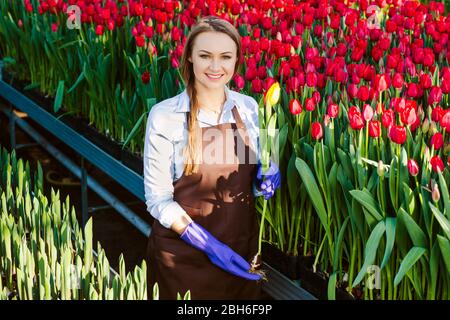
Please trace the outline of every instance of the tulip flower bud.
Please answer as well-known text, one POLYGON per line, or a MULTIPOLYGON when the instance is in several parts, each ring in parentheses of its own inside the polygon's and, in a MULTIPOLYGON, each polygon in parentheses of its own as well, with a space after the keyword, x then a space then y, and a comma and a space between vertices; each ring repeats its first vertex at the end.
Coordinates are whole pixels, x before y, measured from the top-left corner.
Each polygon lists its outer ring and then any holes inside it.
POLYGON ((431 121, 431 124, 429 129, 429 133, 430 135, 434 135, 437 131, 437 126, 435 122, 433 121, 431 121))
POLYGON ((326 113, 323 117, 324 123, 324 125, 328 127, 330 125, 331 121, 331 119, 329 115, 327 114, 326 113))
POLYGON ((275 105, 278 101, 280 97, 280 87, 278 82, 274 82, 270 87, 266 93, 265 98, 265 103, 269 105, 268 107, 271 107, 275 105))
POLYGON ((385 172, 384 165, 382 160, 379 160, 377 170, 377 174, 381 177, 383 177, 385 172))
POLYGON ((435 182, 432 190, 432 198, 434 202, 438 202, 440 198, 440 194, 438 185, 435 182))
POLYGON ((411 176, 417 176, 417 175, 419 171, 419 167, 417 163, 414 159, 408 159, 407 165, 408 169, 408 170, 411 176))
POLYGON ((425 135, 428 131, 430 126, 430 120, 429 122, 428 118, 425 118, 422 124, 422 130, 425 135))
POLYGON ((444 148, 443 151, 444 149, 444 154, 446 155, 450 153, 450 143, 446 143, 444 148))

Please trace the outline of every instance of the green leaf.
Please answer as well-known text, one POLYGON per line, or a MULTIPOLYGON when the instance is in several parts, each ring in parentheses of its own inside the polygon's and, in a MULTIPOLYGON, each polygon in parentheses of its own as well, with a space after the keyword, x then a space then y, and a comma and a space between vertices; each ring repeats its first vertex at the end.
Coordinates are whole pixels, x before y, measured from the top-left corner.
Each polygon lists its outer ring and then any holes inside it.
POLYGON ((445 212, 448 220, 450 220, 450 202, 449 191, 443 175, 442 172, 440 172, 438 173, 439 177, 439 183, 441 191, 442 196, 441 198, 443 201, 445 209, 445 212))
POLYGON ((381 220, 375 227, 372 232, 367 242, 364 252, 365 259, 362 267, 354 281, 351 287, 354 287, 359 284, 366 274, 368 268, 374 263, 380 240, 385 231, 385 221, 381 220))
POLYGON ((427 248, 427 239, 425 234, 423 231, 417 224, 403 208, 400 208, 398 212, 398 217, 403 223, 406 228, 411 239, 414 245, 414 246, 418 247, 427 248))
POLYGON ((411 215, 414 211, 415 207, 415 200, 414 193, 410 188, 407 183, 403 182, 404 196, 404 205, 407 209, 408 207, 408 211, 411 215))
POLYGON ((448 275, 450 276, 450 244, 449 240, 445 238, 440 235, 437 235, 437 238, 442 257, 447 270, 448 275))
POLYGON ((328 299, 331 300, 336 300, 335 294, 336 292, 336 288, 337 276, 336 272, 333 272, 330 277, 328 281, 328 287, 327 291, 328 299))
POLYGON ((401 281, 406 274, 415 264, 427 250, 425 248, 419 247, 414 246, 414 247, 410 249, 410 250, 401 263, 400 266, 399 270, 394 279, 394 286, 397 286, 401 281))
POLYGON ((385 266, 387 262, 388 262, 392 252, 395 240, 396 226, 396 218, 392 217, 388 217, 385 219, 386 231, 386 247, 385 252, 381 266, 381 270, 385 266))
POLYGON ((62 103, 63 96, 64 92, 64 80, 60 80, 58 84, 56 95, 54 103, 54 112, 57 113, 61 107, 62 103))
MULTIPOLYGON (((434 294, 436 290, 438 274, 439 262, 439 245, 438 243, 439 239, 438 240, 438 241, 434 243, 431 252, 431 254, 429 266, 429 275, 431 279, 430 289, 429 292, 433 294, 434 294)), ((449 256, 449 260, 450 258, 450 251, 447 251, 449 256)), ((450 268, 449 269, 448 267, 449 273, 450 275, 450 268)), ((441 236, 437 235, 438 239, 439 237, 441 236)), ((446 238, 441 237, 444 239, 446 238)), ((431 299, 431 296, 430 298, 427 299, 431 299)))
POLYGON ((84 72, 81 72, 79 76, 75 82, 72 86, 67 92, 68 94, 72 92, 79 84, 85 77, 84 72))
POLYGON ((297 199, 299 193, 301 181, 296 169, 295 164, 296 157, 294 153, 292 153, 291 157, 288 163, 287 172, 287 183, 290 199, 294 204, 297 199))
POLYGON ((171 72, 168 70, 167 70, 163 73, 162 82, 162 98, 164 99, 169 98, 173 96, 174 84, 174 83, 171 72))
POLYGON ((127 137, 125 141, 122 146, 122 148, 123 150, 128 143, 136 134, 140 128, 144 119, 146 118, 147 114, 145 111, 140 117, 134 126, 130 133, 127 137))
POLYGON ((449 239, 450 241, 450 222, 446 218, 439 210, 439 209, 434 206, 430 201, 429 204, 429 205, 432 211, 432 212, 436 218, 444 232, 448 240, 449 239))
POLYGON ((324 202, 321 194, 317 185, 316 180, 311 170, 304 160, 297 158, 295 164, 298 171, 302 179, 308 193, 315 209, 330 241, 332 241, 332 238, 330 228, 328 224, 328 220, 327 213, 325 209, 324 202))
POLYGON ((28 91, 26 90, 31 90, 35 88, 38 88, 40 85, 40 83, 32 83, 28 85, 23 88, 23 90, 28 91))
POLYGON ((153 299, 155 300, 159 300, 159 290, 158 283, 155 283, 153 287, 153 299))
POLYGON ((372 195, 368 190, 364 188, 361 192, 361 190, 354 190, 350 191, 350 193, 362 206, 368 210, 371 214, 378 222, 382 220, 384 215, 379 205, 375 200, 372 195))
POLYGON ((390 196, 394 209, 397 209, 397 203, 395 203, 395 195, 398 190, 396 190, 396 169, 395 169, 397 165, 397 158, 398 157, 394 156, 390 164, 389 177, 389 190, 390 196))

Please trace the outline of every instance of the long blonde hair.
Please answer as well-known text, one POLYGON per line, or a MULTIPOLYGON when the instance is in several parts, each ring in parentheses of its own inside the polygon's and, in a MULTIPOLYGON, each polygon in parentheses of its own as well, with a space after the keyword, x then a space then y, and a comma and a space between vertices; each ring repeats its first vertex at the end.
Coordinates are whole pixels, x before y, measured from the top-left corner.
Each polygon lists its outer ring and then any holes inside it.
POLYGON ((181 72, 186 88, 187 93, 190 99, 190 110, 187 115, 188 141, 184 151, 185 161, 186 159, 184 170, 185 175, 189 175, 198 172, 198 167, 201 157, 200 147, 201 129, 196 118, 199 106, 197 99, 197 93, 195 87, 195 77, 193 69, 193 64, 188 59, 192 54, 193 44, 195 39, 200 33, 213 31, 225 33, 236 43, 237 51, 237 59, 233 76, 239 72, 241 55, 241 42, 239 33, 231 23, 219 17, 213 16, 208 16, 203 18, 196 24, 192 28, 187 37, 181 60, 181 72))

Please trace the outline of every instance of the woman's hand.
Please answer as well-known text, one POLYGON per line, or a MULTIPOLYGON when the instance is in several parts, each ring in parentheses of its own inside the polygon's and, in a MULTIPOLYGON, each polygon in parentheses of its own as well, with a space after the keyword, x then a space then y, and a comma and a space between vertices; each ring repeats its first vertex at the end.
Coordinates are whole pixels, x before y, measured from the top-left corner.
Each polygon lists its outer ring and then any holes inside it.
POLYGON ((260 191, 262 192, 265 199, 267 200, 273 196, 276 190, 280 187, 281 183, 281 175, 278 167, 275 162, 270 161, 269 168, 265 174, 262 173, 262 167, 263 167, 261 163, 258 164, 257 179, 259 186, 260 191))
POLYGON ((249 271, 251 267, 247 261, 229 247, 217 239, 201 226, 192 221, 181 235, 181 239, 190 245, 206 253, 212 263, 226 271, 237 276, 250 280, 258 280, 262 279, 261 275, 250 273, 249 271))
POLYGON ((182 234, 190 223, 193 222, 192 218, 186 213, 184 213, 181 217, 175 220, 171 226, 171 229, 180 235, 182 234))

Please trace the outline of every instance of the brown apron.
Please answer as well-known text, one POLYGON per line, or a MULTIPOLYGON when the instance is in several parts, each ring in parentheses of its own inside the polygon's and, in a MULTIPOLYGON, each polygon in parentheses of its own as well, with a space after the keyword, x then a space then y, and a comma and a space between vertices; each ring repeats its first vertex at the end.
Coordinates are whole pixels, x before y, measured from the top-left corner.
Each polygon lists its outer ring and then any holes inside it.
MULTIPOLYGON (((255 154, 249 143, 249 136, 235 105, 232 110, 236 123, 228 123, 202 128, 202 152, 212 142, 205 141, 206 130, 219 130, 223 137, 229 138, 230 134, 237 133, 229 139, 223 139, 229 143, 223 143, 223 157, 230 156, 230 152, 234 155, 232 163, 230 161, 214 163, 203 161, 199 166, 199 172, 187 176, 183 175, 174 184, 174 198, 196 223, 201 225, 220 241, 224 243, 250 263, 257 251, 258 233, 258 224, 252 189, 252 183, 256 173, 255 154), (245 146, 245 160, 239 150, 237 146, 245 146)), ((163 226, 155 218, 149 239, 147 252, 148 268, 148 297, 152 299, 152 290, 154 283, 158 283, 160 299, 176 299, 178 291, 182 296, 190 289, 191 299, 260 299, 261 283, 245 279, 229 273, 213 264, 205 253, 185 243, 176 232, 163 226)))

